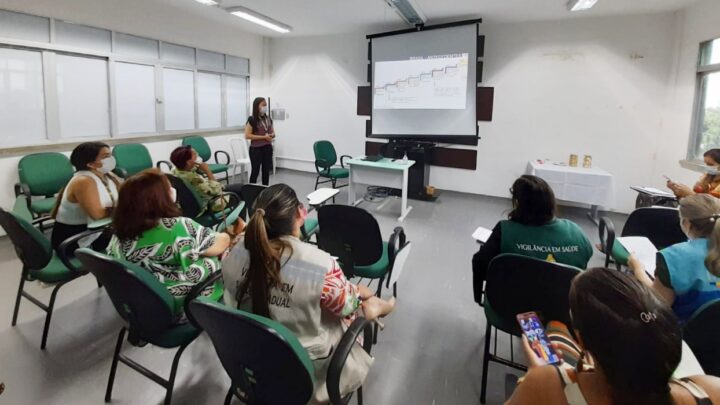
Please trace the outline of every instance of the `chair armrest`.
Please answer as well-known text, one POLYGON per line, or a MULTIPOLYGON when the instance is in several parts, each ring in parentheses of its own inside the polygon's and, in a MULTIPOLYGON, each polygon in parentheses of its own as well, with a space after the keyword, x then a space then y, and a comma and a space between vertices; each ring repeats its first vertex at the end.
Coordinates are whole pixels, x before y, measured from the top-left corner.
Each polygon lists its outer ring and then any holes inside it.
POLYGON ((229 165, 231 160, 230 156, 227 152, 222 150, 217 150, 219 151, 215 151, 214 156, 216 163, 221 164, 229 165), (226 162, 222 164, 218 158, 219 153, 220 154, 225 156, 225 158, 226 162))
POLYGON ((206 206, 206 210, 210 210, 207 212, 213 212, 212 209, 215 203, 221 199, 226 200, 228 205, 223 209, 228 209, 232 210, 239 206, 242 201, 240 197, 235 193, 226 191, 213 197, 207 202, 206 206))
POLYGON ((54 221, 55 219, 49 216, 43 216, 33 220, 31 223, 34 226, 38 226, 36 225, 42 224, 47 221, 54 221))
POLYGON ((161 166, 166 165, 168 170, 166 171, 171 172, 173 167, 173 166, 171 162, 165 160, 161 160, 156 163, 156 168, 161 169, 159 170, 163 171, 161 166))
POLYGON ((199 330, 202 330, 202 327, 198 324, 191 311, 189 306, 191 302, 197 298, 203 290, 220 279, 222 278, 222 271, 217 271, 209 276, 206 280, 193 286, 187 296, 186 296, 183 304, 184 312, 188 320, 193 326, 199 330))
POLYGON ((331 359, 328 369, 326 382, 330 401, 331 404, 343 404, 342 397, 340 391, 340 376, 349 355, 360 333, 364 333, 363 347, 369 355, 372 345, 372 341, 373 335, 371 322, 362 317, 357 317, 344 334, 331 359))
POLYGON ((345 168, 345 164, 344 162, 346 158, 351 159, 352 159, 352 156, 346 155, 342 155, 340 158, 340 163, 342 168, 345 168))
POLYGON ((389 267, 388 274, 386 278, 386 287, 390 288, 389 287, 389 283, 391 278, 394 265, 395 257, 396 252, 406 244, 406 236, 403 228, 399 226, 395 228, 388 241, 388 251, 389 267))
POLYGON ((126 169, 117 167, 117 168, 113 170, 114 173, 120 177, 124 179, 127 179, 128 175, 128 173, 126 169))
POLYGON ((609 217, 600 217, 599 225, 599 229, 600 251, 606 255, 605 263, 605 267, 609 266, 610 258, 612 254, 615 241, 616 238, 614 225, 612 221, 609 217))
POLYGON ((19 183, 15 183, 14 188, 15 196, 17 197, 21 195, 25 195, 27 197, 25 198, 30 198, 31 194, 29 186, 28 184, 17 182, 19 183))
POLYGON ((74 251, 70 253, 69 248, 80 240, 88 236, 98 233, 104 232, 106 228, 99 228, 97 229, 90 229, 73 236, 63 241, 60 245, 57 250, 58 255, 63 264, 70 270, 74 272, 85 273, 81 268, 75 266, 69 259, 74 256, 74 251))

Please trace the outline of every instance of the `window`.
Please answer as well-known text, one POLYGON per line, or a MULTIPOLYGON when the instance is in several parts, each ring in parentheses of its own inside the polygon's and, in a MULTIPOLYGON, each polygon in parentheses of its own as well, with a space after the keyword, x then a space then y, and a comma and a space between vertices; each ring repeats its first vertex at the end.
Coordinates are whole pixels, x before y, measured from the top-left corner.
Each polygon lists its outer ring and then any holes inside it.
POLYGON ((241 126, 245 125, 248 115, 247 83, 247 79, 243 77, 226 76, 226 97, 227 127, 241 126))
POLYGON ((155 70, 155 66, 116 62, 115 67, 115 77, 117 126, 118 134, 151 133, 156 131, 156 125, 155 70))
POLYGON ((164 68, 163 73, 164 105, 165 130, 186 130, 195 128, 194 89, 194 75, 192 71, 164 68))
POLYGON ((198 92, 198 113, 199 129, 221 128, 221 124, 222 112, 222 89, 221 76, 217 74, 203 73, 198 73, 198 80, 197 84, 198 92))
POLYGON ((109 135, 109 106, 107 61, 102 59, 63 55, 57 55, 56 59, 58 106, 61 138, 71 138, 109 135))
POLYGON ((709 149, 720 147, 720 38, 701 44, 697 76, 697 96, 691 149, 689 154, 690 159, 702 159, 702 154, 709 149))
POLYGON ((56 42, 60 44, 106 52, 111 52, 111 31, 80 25, 73 24, 61 21, 56 21, 55 28, 56 42))
POLYGON ((46 138, 45 119, 45 107, 43 78, 42 57, 40 52, 5 48, 0 48, 0 125, 3 129, 0 133, 0 143, 4 146, 14 146, 42 141, 46 138))

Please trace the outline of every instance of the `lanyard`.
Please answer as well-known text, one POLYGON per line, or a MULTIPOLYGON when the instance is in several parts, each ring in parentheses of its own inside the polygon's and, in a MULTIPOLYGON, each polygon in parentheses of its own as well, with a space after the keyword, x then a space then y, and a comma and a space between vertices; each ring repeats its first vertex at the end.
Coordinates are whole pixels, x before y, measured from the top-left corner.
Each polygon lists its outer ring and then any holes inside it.
POLYGON ((267 118, 268 117, 264 116, 260 119, 260 123, 267 134, 270 127, 267 122, 267 118))
POLYGON ((115 198, 109 186, 109 183, 105 176, 98 176, 97 174, 93 173, 94 174, 99 178, 101 182, 104 186, 111 200, 112 206, 113 207, 115 207, 116 203, 115 198))

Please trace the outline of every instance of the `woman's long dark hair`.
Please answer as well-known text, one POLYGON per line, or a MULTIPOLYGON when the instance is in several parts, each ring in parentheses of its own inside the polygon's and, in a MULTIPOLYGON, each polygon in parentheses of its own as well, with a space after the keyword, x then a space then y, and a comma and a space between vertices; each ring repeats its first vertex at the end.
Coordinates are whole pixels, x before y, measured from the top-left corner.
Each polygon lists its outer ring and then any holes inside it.
POLYGON ((237 299, 240 303, 246 292, 250 292, 253 312, 269 318, 269 297, 270 289, 281 284, 281 258, 286 250, 292 251, 291 245, 279 238, 292 234, 298 209, 301 205, 294 190, 285 184, 277 184, 264 189, 256 199, 253 206, 254 212, 245 230, 244 246, 249 252, 250 261, 246 279, 238 291, 237 299))
POLYGON ((715 148, 713 149, 707 150, 703 155, 703 157, 709 157, 713 159, 716 163, 720 163, 720 148, 715 148))
POLYGON ((613 404, 638 404, 671 405, 673 401, 670 392, 669 381, 681 358, 681 332, 678 322, 673 313, 655 294, 634 278, 617 271, 604 268, 593 268, 582 273, 574 279, 569 296, 570 309, 574 328, 578 330, 584 347, 595 359, 606 379, 613 404))
MULTIPOLYGON (((260 105, 263 101, 267 101, 262 97, 257 97, 253 100, 252 109, 252 114, 250 122, 253 132, 253 133, 257 132, 257 129, 260 122, 260 105)), ((265 118, 271 121, 269 122, 272 123, 272 119, 270 117, 268 113, 265 118)))
POLYGON ((514 182, 511 190, 513 205, 513 209, 508 216, 510 220, 526 225, 535 226, 541 226, 547 224, 555 218, 557 209, 555 197, 552 188, 541 178, 531 175, 523 175, 514 182))
POLYGON ((147 169, 127 179, 120 188, 118 202, 113 214, 113 229, 116 236, 121 240, 127 240, 141 236, 144 232, 157 226, 160 219, 181 216, 181 212, 170 196, 171 184, 165 175, 158 169, 147 169))

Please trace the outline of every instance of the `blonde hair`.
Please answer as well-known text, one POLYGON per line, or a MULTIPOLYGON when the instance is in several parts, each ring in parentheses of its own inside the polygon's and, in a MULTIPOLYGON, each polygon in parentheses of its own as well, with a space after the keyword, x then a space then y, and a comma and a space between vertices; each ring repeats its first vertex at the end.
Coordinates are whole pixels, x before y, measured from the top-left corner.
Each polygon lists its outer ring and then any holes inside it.
POLYGON ((692 232, 698 237, 707 238, 709 241, 708 255, 705 259, 705 264, 708 270, 714 275, 720 277, 720 199, 707 194, 693 194, 681 199, 679 211, 681 219, 689 221, 692 232))

